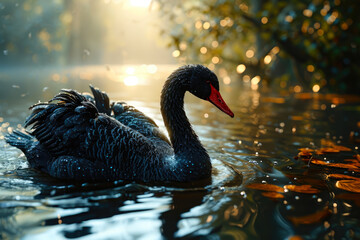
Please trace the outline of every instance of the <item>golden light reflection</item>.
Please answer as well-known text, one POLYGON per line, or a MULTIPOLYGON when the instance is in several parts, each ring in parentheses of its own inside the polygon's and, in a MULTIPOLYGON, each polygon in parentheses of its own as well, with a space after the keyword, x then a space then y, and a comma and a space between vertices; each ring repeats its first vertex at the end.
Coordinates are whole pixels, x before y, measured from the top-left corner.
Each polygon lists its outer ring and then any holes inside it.
POLYGON ((242 11, 247 12, 249 8, 245 3, 241 3, 239 6, 239 7, 242 11))
POLYGON ((225 76, 223 79, 223 81, 225 85, 229 85, 231 82, 231 78, 229 76, 225 76))
POLYGON ((293 21, 293 17, 291 15, 287 15, 285 18, 285 21, 291 23, 293 21))
POLYGON ((213 63, 209 63, 211 64, 208 64, 208 68, 213 71, 214 69, 215 71, 215 65, 213 63))
POLYGON ((206 54, 208 50, 207 49, 206 47, 201 47, 200 50, 201 54, 206 54))
POLYGON ((278 46, 276 46, 270 51, 274 54, 275 54, 279 53, 280 49, 278 46))
POLYGON ((180 55, 180 51, 179 50, 175 50, 172 52, 172 56, 175 58, 179 57, 180 55))
POLYGON ((253 90, 257 90, 259 86, 257 84, 255 85, 256 84, 251 84, 251 89, 253 90))
POLYGON ((302 91, 302 90, 301 86, 297 85, 294 87, 294 92, 298 93, 302 91))
POLYGON ((241 65, 238 65, 236 69, 237 73, 241 74, 246 70, 246 66, 243 64, 239 64, 241 65))
POLYGON ((262 17, 261 20, 262 23, 264 24, 268 23, 268 18, 266 17, 262 17))
POLYGON ((315 69, 313 65, 307 65, 307 71, 310 72, 314 72, 315 69))
POLYGON ((180 50, 182 50, 182 51, 186 50, 187 46, 186 42, 181 42, 179 45, 180 50))
POLYGON ((312 87, 312 91, 316 93, 317 92, 319 92, 320 88, 321 87, 317 84, 316 84, 312 87))
POLYGON ((254 57, 255 53, 253 50, 250 49, 245 52, 247 53, 245 53, 247 58, 251 58, 254 57))
POLYGON ((202 23, 199 19, 197 22, 196 20, 195 27, 195 28, 200 29, 202 28, 202 23))
POLYGON ((212 63, 217 64, 221 61, 220 60, 219 57, 215 56, 212 58, 212 63))
POLYGON ((216 48, 216 47, 220 46, 219 45, 218 41, 213 41, 211 45, 212 45, 212 47, 216 48))
POLYGON ((305 9, 304 11, 303 9, 303 15, 307 17, 311 17, 313 13, 313 11, 309 9, 305 9))
POLYGON ((251 78, 250 77, 249 75, 244 75, 243 78, 244 83, 245 82, 249 82, 251 78))
POLYGON ((207 30, 208 29, 209 29, 211 25, 210 24, 209 22, 204 22, 203 25, 203 29, 207 30))
POLYGON ((260 76, 256 76, 251 79, 251 84, 254 85, 258 85, 258 83, 259 83, 261 79, 260 76))
POLYGON ((343 30, 347 30, 348 28, 348 24, 344 22, 344 23, 341 24, 341 29, 343 30))
POLYGON ((322 16, 326 16, 328 11, 324 8, 320 10, 320 13, 322 16))
POLYGON ((270 55, 266 55, 264 59, 264 63, 267 64, 268 64, 272 61, 272 57, 270 55))

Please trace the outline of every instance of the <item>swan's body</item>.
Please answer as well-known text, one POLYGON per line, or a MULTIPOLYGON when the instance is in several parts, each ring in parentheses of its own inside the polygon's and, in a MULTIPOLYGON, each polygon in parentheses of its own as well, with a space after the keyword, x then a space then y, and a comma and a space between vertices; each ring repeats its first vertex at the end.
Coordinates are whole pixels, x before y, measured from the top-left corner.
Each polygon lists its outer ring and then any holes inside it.
POLYGON ((16 131, 12 134, 7 136, 6 141, 24 152, 31 166, 57 178, 81 181, 112 181, 116 180, 157 181, 168 181, 185 182, 211 177, 211 164, 209 156, 192 129, 183 109, 184 92, 189 91, 200 98, 208 100, 230 116, 234 115, 223 101, 218 91, 219 87, 217 78, 210 70, 200 65, 189 65, 180 68, 170 75, 164 86, 161 97, 161 112, 163 116, 165 125, 169 133, 170 142, 152 120, 140 112, 124 103, 110 103, 106 94, 92 88, 94 98, 90 99, 72 90, 64 90, 49 102, 37 104, 32 107, 33 112, 26 121, 25 126, 31 126, 31 135, 16 131))

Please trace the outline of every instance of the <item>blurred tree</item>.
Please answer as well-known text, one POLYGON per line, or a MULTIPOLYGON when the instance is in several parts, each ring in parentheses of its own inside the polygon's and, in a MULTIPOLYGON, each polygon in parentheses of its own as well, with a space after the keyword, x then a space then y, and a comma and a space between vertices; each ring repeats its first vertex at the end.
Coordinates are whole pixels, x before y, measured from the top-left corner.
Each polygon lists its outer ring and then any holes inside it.
POLYGON ((12 1, 14 0, 1 0, 0 5, 0 62, 2 66, 14 64, 18 65, 36 63, 40 64, 47 63, 56 63, 61 61, 61 53, 64 48, 64 39, 63 35, 65 28, 59 20, 63 10, 63 6, 60 1, 41 1, 41 4, 36 0, 12 1))
POLYGON ((34 65, 83 64, 95 64, 101 62, 104 48, 104 20, 108 19, 104 11, 104 3, 99 1, 77 0, 78 1, 66 0, 57 0, 53 1, 43 0, 24 0, 20 1, 6 0, 0 1, 0 62, 1 66, 20 65, 34 65))
POLYGON ((170 37, 169 46, 175 46, 173 56, 187 62, 198 61, 208 64, 211 69, 217 64, 225 65, 225 69, 229 69, 240 74, 244 81, 252 81, 254 85, 260 81, 271 82, 282 88, 289 88, 296 92, 306 89, 312 89, 315 93, 322 89, 327 89, 334 92, 360 93, 360 24, 360 6, 356 1, 344 0, 307 0, 303 1, 287 0, 209 0, 205 1, 179 0, 168 1, 164 0, 157 0, 164 21, 162 34, 170 37), (297 78, 297 83, 290 82, 297 78))

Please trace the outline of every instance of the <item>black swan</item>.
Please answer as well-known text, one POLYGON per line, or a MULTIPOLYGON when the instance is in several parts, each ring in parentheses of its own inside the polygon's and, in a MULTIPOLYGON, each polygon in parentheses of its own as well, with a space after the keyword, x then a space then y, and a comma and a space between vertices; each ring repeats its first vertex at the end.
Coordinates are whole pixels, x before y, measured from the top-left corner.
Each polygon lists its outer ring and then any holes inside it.
POLYGON ((201 99, 209 101, 221 110, 230 116, 234 116, 220 95, 218 79, 212 71, 201 65, 187 65, 179 68, 170 75, 164 85, 161 95, 161 111, 164 122, 169 134, 170 140, 159 130, 155 122, 136 109, 123 103, 111 102, 105 93, 91 87, 94 97, 85 96, 73 90, 63 90, 50 101, 46 103, 39 103, 31 106, 32 112, 25 122, 25 127, 31 126, 31 130, 26 133, 18 131, 6 136, 7 142, 23 151, 31 167, 37 169, 57 178, 85 182, 99 182, 104 181, 127 180, 149 182, 185 182, 203 179, 211 176, 211 164, 209 156, 193 130, 184 112, 184 95, 187 90, 201 99))

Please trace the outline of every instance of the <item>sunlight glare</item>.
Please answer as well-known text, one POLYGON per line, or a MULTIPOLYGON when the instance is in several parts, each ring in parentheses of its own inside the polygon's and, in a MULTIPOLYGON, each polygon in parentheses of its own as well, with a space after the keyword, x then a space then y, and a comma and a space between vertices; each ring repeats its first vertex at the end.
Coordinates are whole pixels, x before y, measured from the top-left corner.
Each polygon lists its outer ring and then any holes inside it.
POLYGON ((147 68, 147 72, 151 74, 155 74, 156 73, 158 69, 156 65, 152 64, 149 65, 145 68, 147 68))
POLYGON ((153 0, 129 0, 130 5, 134 7, 148 8, 150 5, 152 1, 153 0))
POLYGON ((135 73, 135 68, 133 67, 127 67, 125 71, 127 74, 131 75, 135 73))
POLYGON ((139 82, 139 80, 137 76, 129 76, 125 77, 123 81, 126 86, 136 86, 139 82))

